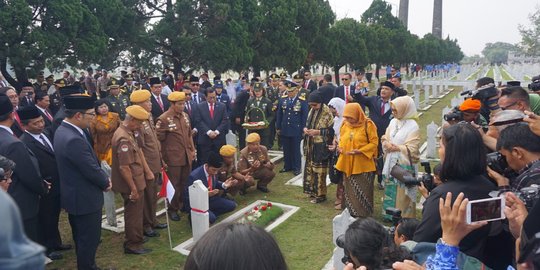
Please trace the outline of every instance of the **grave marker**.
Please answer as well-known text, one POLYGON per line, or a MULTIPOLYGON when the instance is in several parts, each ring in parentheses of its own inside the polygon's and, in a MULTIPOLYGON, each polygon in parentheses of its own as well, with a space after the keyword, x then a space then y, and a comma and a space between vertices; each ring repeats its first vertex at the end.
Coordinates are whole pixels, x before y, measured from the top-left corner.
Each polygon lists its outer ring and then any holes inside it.
POLYGON ((193 237, 194 242, 198 241, 206 232, 209 228, 209 216, 208 212, 209 206, 208 191, 207 187, 203 184, 201 180, 196 180, 188 189, 189 193, 189 197, 191 209, 191 217, 193 237))
POLYGON ((427 127, 427 152, 426 154, 427 158, 436 158, 436 150, 437 136, 438 126, 432 121, 427 127))

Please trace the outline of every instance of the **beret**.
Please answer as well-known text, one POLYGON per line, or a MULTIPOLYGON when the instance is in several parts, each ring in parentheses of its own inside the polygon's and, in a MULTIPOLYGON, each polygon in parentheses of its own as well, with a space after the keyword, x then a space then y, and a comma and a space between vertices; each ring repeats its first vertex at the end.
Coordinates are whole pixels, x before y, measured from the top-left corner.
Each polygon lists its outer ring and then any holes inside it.
POLYGON ((246 137, 246 141, 247 143, 260 142, 261 139, 259 134, 257 133, 251 133, 246 137))
POLYGON ((219 153, 220 153, 221 156, 228 157, 233 156, 236 152, 236 148, 234 146, 230 145, 223 145, 220 149, 219 153))
POLYGON ((183 101, 187 100, 186 99, 186 96, 184 92, 172 92, 172 93, 168 95, 168 100, 172 102, 183 101))
POLYGON ((130 100, 132 103, 136 103, 143 102, 149 99, 151 96, 150 92, 147 90, 135 90, 137 91, 133 91, 130 96, 130 100))
POLYGON ((138 105, 132 105, 126 108, 126 113, 138 120, 146 120, 149 118, 149 114, 145 109, 138 105))

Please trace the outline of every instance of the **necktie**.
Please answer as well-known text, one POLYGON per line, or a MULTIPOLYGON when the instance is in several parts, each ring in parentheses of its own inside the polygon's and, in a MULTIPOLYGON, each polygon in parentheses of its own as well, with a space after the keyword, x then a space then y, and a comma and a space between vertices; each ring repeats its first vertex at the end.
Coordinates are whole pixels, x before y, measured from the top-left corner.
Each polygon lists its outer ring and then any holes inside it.
POLYGON ((46 110, 44 110, 44 112, 48 119, 51 121, 53 120, 52 115, 46 110))
POLYGON ((157 96, 157 101, 162 111, 164 111, 164 107, 162 101, 161 102, 161 97, 159 96, 157 96))
POLYGON ((40 134, 39 137, 42 142, 42 143, 45 147, 46 148, 51 152, 53 152, 53 150, 46 140, 42 134, 40 134))
POLYGON ((381 116, 385 114, 385 106, 386 102, 382 101, 381 104, 382 102, 381 109, 381 116))
POLYGON ((348 98, 347 98, 349 95, 349 87, 347 86, 345 86, 345 101, 347 105, 348 101, 348 98))
POLYGON ((210 116, 212 120, 214 117, 214 105, 212 104, 210 104, 210 116))
POLYGON ((309 82, 310 81, 306 81, 304 87, 306 90, 308 88, 309 82))
POLYGON ((191 109, 189 100, 186 104, 189 115, 191 115, 191 109))
POLYGON ((208 191, 212 191, 213 189, 213 185, 212 176, 210 175, 208 175, 208 191))
POLYGON ((18 124, 20 125, 21 123, 20 124, 20 119, 18 114, 16 110, 14 110, 14 117, 18 124))
POLYGON ((198 100, 196 92, 193 96, 193 99, 196 104, 198 104, 198 100))

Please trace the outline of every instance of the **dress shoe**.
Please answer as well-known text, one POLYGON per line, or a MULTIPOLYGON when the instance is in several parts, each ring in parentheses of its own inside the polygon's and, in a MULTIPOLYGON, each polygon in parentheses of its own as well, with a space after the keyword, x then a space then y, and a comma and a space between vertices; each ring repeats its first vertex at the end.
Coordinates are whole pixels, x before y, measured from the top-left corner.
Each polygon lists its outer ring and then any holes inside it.
POLYGON ((294 173, 292 173, 296 176, 301 174, 301 172, 299 171, 294 171, 294 173))
POLYGON ((145 230, 144 230, 143 234, 145 235, 143 236, 152 237, 159 237, 160 235, 159 233, 152 229, 147 229, 145 230))
POLYGON ((316 197, 310 200, 310 202, 314 204, 322 203, 323 202, 327 200, 326 197, 316 197))
POLYGON ((157 224, 152 228, 157 229, 165 229, 167 228, 167 224, 165 223, 159 223, 157 224))
POLYGON ((168 214, 169 218, 173 221, 180 221, 181 218, 180 217, 176 211, 169 211, 168 214))
POLYGON ((46 256, 50 259, 54 261, 54 260, 58 260, 63 259, 63 257, 62 253, 56 251, 52 251, 52 252, 46 254, 46 256))
POLYGON ((262 192, 264 193, 268 193, 269 191, 270 190, 266 187, 262 186, 257 186, 257 189, 262 192))
POLYGON ((137 250, 132 250, 128 248, 124 248, 124 252, 125 254, 129 254, 140 255, 149 253, 153 250, 145 248, 144 248, 137 250))
POLYGON ((73 248, 72 245, 68 244, 61 244, 61 245, 53 249, 56 251, 62 251, 69 250, 73 248))
POLYGON ((278 173, 282 173, 287 172, 290 170, 282 169, 278 171, 280 172, 278 173))

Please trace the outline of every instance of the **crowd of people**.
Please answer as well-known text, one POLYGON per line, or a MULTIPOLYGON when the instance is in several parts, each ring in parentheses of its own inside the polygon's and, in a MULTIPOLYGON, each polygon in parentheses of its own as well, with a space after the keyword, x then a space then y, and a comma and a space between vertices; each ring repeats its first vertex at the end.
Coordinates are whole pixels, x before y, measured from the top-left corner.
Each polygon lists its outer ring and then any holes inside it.
MULTIPOLYGON (((74 248, 61 240, 58 224, 61 208, 68 213, 79 269, 97 269, 95 255, 100 239, 104 196, 120 195, 123 201, 125 230, 124 253, 138 255, 152 252, 143 246, 148 237, 155 237, 167 226, 156 219, 157 195, 163 176, 167 176, 176 191, 167 209, 169 219, 178 222, 185 213, 188 221, 191 208, 188 188, 198 179, 208 188, 210 224, 237 207, 233 197, 251 192, 270 193, 269 185, 278 173, 303 174, 303 191, 310 203, 317 204, 327 201, 327 175, 337 186, 334 205, 337 210, 347 209, 351 216, 357 219, 347 230, 345 247, 349 260, 348 268, 377 269, 394 265, 395 269, 419 269, 424 262, 428 269, 463 269, 458 257, 492 269, 516 265, 517 255, 540 228, 535 219, 523 216, 523 204, 533 211, 539 206, 529 201, 523 202, 511 193, 539 184, 540 134, 540 118, 532 102, 540 103, 537 92, 529 93, 514 82, 496 89, 492 78, 482 78, 468 99, 453 110, 441 134, 439 153, 441 162, 436 171, 434 187, 418 186, 402 180, 404 174, 418 176, 420 131, 415 103, 401 84, 401 74, 394 69, 375 95, 369 95, 369 86, 362 71, 341 76, 342 86, 336 87, 328 73, 318 82, 307 69, 293 75, 272 73, 267 79, 240 77, 236 83, 229 79, 224 83, 218 75, 211 82, 206 72, 199 77, 181 72, 174 76, 168 68, 160 78, 122 71, 118 79, 103 70, 96 76, 91 68, 77 81, 67 71, 61 79, 39 75, 35 83, 26 82, 0 88, 0 180, 0 187, 10 195, 20 211, 25 234, 45 248, 45 255, 52 260, 63 258, 61 251, 74 248), (490 191, 507 198, 508 220, 467 225, 462 210, 469 200, 489 198, 490 191), (373 217, 379 210, 389 222, 393 217, 386 213, 387 208, 400 209, 401 219, 392 237, 373 217), (268 153, 273 148, 283 151, 283 168, 278 172, 268 153), (417 220, 417 195, 419 191, 425 198, 422 217, 417 220), (384 190, 382 209, 375 209, 375 188, 384 190), (237 133, 239 148, 227 143, 226 134, 237 133), (486 156, 487 151, 497 151, 497 160, 488 162, 486 156), (514 250, 514 240, 521 240, 521 248, 514 250)), ((261 269, 287 269, 277 244, 254 226, 228 224, 216 226, 200 240, 188 259, 185 269, 206 269, 226 265, 231 269, 242 269, 232 261, 224 262, 219 260, 240 257, 243 243, 238 234, 257 234, 260 238, 246 239, 273 251, 274 261, 254 259, 248 263, 268 264, 261 269), (214 243, 226 230, 231 240, 211 248, 202 243, 214 243), (204 257, 209 248, 223 253, 211 260, 204 257)), ((245 252, 261 253, 255 248, 245 252)))

